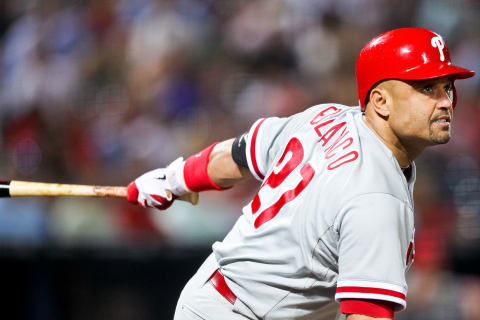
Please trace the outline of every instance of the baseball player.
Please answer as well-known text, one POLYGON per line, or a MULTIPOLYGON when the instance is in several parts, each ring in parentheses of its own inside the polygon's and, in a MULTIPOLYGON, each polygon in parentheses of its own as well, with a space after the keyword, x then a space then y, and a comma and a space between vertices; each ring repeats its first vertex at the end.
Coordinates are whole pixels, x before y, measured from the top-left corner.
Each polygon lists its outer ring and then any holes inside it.
POLYGON ((349 320, 378 318, 393 319, 394 313, 406 307, 407 285, 404 277, 414 258, 413 188, 416 172, 414 160, 426 147, 447 143, 451 135, 451 123, 457 97, 453 80, 472 77, 475 72, 452 65, 447 47, 441 36, 427 29, 403 28, 387 32, 373 39, 361 50, 356 66, 359 106, 353 107, 330 103, 317 105, 287 118, 266 118, 257 120, 247 133, 233 139, 214 144, 188 159, 179 158, 166 167, 147 172, 129 185, 127 199, 145 207, 168 208, 177 197, 189 197, 192 202, 199 192, 206 190, 224 190, 245 179, 254 178, 262 182, 253 200, 243 208, 243 213, 224 240, 213 244, 213 252, 186 285, 178 301, 174 319, 331 319, 341 315, 349 320))

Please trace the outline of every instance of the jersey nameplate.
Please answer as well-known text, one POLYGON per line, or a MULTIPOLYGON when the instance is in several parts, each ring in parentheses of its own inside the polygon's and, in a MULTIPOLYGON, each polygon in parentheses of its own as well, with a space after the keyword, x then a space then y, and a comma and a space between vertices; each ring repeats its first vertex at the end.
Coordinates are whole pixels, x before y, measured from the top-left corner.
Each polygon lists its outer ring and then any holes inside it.
POLYGON ((329 106, 320 111, 310 122, 322 145, 327 163, 327 170, 333 170, 345 164, 356 160, 359 156, 358 151, 353 150, 353 140, 346 126, 346 122, 341 122, 332 126, 328 127, 329 124, 333 123, 335 119, 326 120, 327 117, 337 114, 343 110, 334 106, 329 106))

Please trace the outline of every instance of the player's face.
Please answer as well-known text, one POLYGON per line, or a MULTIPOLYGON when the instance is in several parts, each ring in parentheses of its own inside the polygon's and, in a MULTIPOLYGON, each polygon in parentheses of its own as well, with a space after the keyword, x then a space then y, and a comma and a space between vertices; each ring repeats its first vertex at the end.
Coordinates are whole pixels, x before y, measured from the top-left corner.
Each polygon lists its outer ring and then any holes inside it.
POLYGON ((405 144, 414 147, 423 147, 431 145, 442 144, 446 143, 450 140, 451 134, 451 123, 453 115, 453 83, 451 79, 443 77, 427 80, 401 81, 395 81, 391 87, 392 101, 391 113, 389 119, 390 124, 399 139, 405 144))

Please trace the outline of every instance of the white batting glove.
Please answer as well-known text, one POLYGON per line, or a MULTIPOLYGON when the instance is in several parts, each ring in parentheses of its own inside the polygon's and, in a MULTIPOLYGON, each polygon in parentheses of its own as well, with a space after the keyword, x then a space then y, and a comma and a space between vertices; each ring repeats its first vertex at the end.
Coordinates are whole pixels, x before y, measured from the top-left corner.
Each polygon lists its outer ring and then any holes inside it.
POLYGON ((171 206, 175 198, 170 190, 171 188, 166 179, 166 168, 160 168, 148 172, 135 179, 127 188, 127 200, 136 203, 143 207, 149 207, 156 208, 160 210, 164 210, 171 206))
POLYGON ((198 201, 198 193, 192 192, 186 187, 183 175, 183 169, 184 163, 183 158, 180 157, 169 165, 167 168, 161 168, 150 171, 139 177, 127 186, 127 200, 143 207, 152 207, 160 210, 164 210, 170 207, 174 200, 178 198, 182 200, 190 202, 195 205, 198 201))

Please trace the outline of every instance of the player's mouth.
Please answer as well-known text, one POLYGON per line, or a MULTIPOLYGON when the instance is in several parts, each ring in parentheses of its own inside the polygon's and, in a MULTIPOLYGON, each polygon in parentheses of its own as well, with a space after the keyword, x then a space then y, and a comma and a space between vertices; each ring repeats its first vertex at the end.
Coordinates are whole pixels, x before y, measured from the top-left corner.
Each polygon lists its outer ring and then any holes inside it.
POLYGON ((433 122, 443 128, 448 128, 450 126, 451 118, 449 116, 445 115, 443 116, 441 116, 435 119, 433 122))

